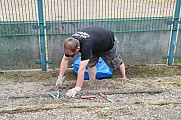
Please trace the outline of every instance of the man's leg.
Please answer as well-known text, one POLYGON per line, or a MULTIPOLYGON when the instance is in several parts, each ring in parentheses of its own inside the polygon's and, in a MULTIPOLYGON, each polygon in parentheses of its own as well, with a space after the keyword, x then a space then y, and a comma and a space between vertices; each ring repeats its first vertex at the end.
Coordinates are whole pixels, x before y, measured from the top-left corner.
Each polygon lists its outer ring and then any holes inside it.
POLYGON ((92 67, 88 67, 89 79, 90 80, 95 80, 96 79, 96 75, 97 71, 96 66, 92 67))
POLYGON ((126 79, 125 68, 125 66, 123 62, 119 67, 118 70, 119 68, 120 75, 121 80, 122 79, 126 79))
POLYGON ((119 70, 120 74, 120 78, 122 79, 126 79, 125 70, 125 66, 120 56, 118 48, 119 48, 118 44, 119 44, 118 40, 115 36, 115 40, 113 48, 111 50, 101 54, 100 56, 101 56, 108 66, 112 68, 117 68, 115 69, 119 70))

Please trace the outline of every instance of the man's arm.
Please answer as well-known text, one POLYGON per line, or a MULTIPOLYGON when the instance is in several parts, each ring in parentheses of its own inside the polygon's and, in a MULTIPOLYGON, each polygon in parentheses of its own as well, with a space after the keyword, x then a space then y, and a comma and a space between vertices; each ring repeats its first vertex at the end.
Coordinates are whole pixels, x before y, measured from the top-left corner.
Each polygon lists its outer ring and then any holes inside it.
POLYGON ((87 60, 81 61, 80 64, 77 77, 77 82, 75 87, 69 90, 66 94, 67 96, 72 97, 73 97, 80 91, 83 84, 85 70, 87 65, 89 61, 89 59, 87 60))
POLYGON ((56 82, 56 87, 59 88, 61 88, 59 87, 63 84, 64 78, 65 77, 63 77, 66 69, 68 65, 68 63, 70 59, 70 58, 64 56, 66 55, 64 55, 60 64, 60 69, 58 78, 56 82))
POLYGON ((65 55, 64 55, 61 62, 60 67, 59 77, 62 78, 63 78, 65 71, 68 65, 68 63, 70 59, 69 57, 65 57, 65 55))
POLYGON ((81 88, 83 84, 84 76, 86 67, 89 61, 89 59, 87 60, 80 61, 80 64, 77 77, 77 81, 76 86, 80 87, 81 88))

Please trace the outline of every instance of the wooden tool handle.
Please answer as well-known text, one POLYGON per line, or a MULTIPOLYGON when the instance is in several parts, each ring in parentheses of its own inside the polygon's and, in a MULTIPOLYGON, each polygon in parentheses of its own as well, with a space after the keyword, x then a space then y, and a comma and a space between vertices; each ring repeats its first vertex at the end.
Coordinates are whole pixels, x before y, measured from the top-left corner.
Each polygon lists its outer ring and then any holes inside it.
POLYGON ((82 99, 89 99, 98 98, 94 95, 90 95, 86 96, 81 96, 82 99))
POLYGON ((108 97, 102 93, 99 93, 100 96, 106 99, 108 97))

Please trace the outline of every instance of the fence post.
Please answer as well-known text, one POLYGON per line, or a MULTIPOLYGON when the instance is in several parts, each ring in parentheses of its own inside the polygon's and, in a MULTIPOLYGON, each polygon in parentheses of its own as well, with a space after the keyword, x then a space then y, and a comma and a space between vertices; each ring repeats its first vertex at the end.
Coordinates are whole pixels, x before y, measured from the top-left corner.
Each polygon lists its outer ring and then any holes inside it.
POLYGON ((168 60, 168 65, 174 64, 173 63, 173 59, 175 58, 174 53, 176 42, 178 30, 179 20, 180 12, 181 4, 181 0, 177 0, 176 3, 175 11, 173 25, 171 38, 170 45, 169 53, 168 60))
POLYGON ((41 62, 42 70, 45 71, 47 70, 46 59, 46 53, 45 40, 44 25, 44 20, 43 9, 43 5, 42 0, 38 0, 38 11, 39 25, 40 39, 40 43, 41 47, 40 45, 41 53, 41 62))

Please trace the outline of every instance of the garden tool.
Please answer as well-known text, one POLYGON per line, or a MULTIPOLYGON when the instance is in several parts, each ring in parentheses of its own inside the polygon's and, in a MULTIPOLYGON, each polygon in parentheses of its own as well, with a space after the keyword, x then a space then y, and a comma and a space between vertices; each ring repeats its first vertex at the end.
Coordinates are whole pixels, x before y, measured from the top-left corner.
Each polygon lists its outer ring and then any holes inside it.
POLYGON ((81 96, 82 99, 91 99, 98 98, 94 95, 87 95, 89 96, 85 95, 87 96, 81 96))
POLYGON ((48 91, 49 96, 53 98, 55 100, 59 98, 60 96, 60 92, 57 88, 57 92, 56 93, 58 94, 54 95, 53 93, 49 92, 48 91))
POLYGON ((103 93, 99 93, 100 96, 108 101, 113 103, 114 101, 113 100, 109 98, 105 95, 103 93))

